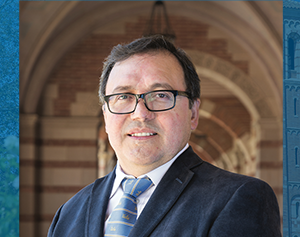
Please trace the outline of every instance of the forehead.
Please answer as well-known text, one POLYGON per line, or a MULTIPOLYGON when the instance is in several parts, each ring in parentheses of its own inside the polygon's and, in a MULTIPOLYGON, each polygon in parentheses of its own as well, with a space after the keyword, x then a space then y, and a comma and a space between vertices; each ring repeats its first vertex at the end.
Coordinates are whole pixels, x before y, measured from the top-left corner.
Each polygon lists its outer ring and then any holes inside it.
POLYGON ((163 85, 160 89, 164 89, 185 90, 186 86, 185 85, 183 69, 175 56, 167 52, 152 52, 150 53, 134 55, 125 60, 115 64, 109 76, 106 88, 106 94, 122 92, 125 90, 133 90, 131 91, 145 90, 144 92, 154 89, 163 85))

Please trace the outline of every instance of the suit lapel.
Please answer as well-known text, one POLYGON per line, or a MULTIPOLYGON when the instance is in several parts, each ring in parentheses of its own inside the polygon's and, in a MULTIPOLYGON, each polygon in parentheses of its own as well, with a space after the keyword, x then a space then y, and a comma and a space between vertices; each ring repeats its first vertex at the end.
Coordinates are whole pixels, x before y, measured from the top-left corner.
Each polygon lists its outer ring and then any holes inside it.
POLYGON ((85 237, 103 237, 105 217, 109 199, 115 177, 115 169, 108 175, 101 179, 96 180, 93 188, 90 195, 89 206, 86 218, 86 224, 85 237))
POLYGON ((153 229, 157 226, 174 204, 177 200, 181 194, 192 178, 194 174, 190 169, 195 166, 199 165, 203 162, 195 154, 190 147, 189 149, 184 152, 181 156, 179 156, 164 176, 156 189, 152 195, 140 216, 130 233, 129 237, 142 237, 149 236, 153 229))

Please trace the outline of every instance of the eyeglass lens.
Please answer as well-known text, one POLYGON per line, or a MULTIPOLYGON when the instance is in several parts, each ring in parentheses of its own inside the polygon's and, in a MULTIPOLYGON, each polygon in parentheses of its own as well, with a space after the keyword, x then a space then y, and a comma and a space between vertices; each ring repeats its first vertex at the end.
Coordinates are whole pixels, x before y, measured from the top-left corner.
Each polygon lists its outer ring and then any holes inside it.
MULTIPOLYGON (((169 109, 173 107, 174 106, 175 98, 173 92, 167 91, 153 91, 155 92, 151 92, 144 94, 144 98, 143 98, 146 105, 149 110, 153 111, 157 111, 169 109)), ((135 108, 138 102, 138 95, 137 95, 126 93, 122 94, 119 94, 110 96, 108 103, 111 112, 118 113, 128 113, 134 111, 135 108)))

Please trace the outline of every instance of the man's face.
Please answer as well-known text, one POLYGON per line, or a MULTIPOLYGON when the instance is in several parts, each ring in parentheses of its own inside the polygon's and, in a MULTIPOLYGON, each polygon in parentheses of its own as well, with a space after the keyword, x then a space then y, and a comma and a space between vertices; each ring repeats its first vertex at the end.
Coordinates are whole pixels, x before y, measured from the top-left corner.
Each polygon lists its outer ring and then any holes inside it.
MULTIPOLYGON (((135 111, 133 113, 120 115, 109 112, 106 105, 103 106, 103 112, 106 126, 106 130, 110 143, 115 151, 121 166, 125 173, 133 175, 137 177, 154 169, 165 163, 171 159, 185 146, 189 139, 191 131, 197 127, 198 119, 198 112, 200 101, 196 101, 191 109, 189 109, 189 101, 187 97, 177 95, 175 107, 171 110, 160 112, 151 112, 147 110, 143 101, 140 99, 135 111)), ((167 53, 159 53, 143 54, 135 55, 121 62, 115 64, 110 74, 106 88, 106 95, 118 93, 128 92, 136 94, 140 94, 155 90, 174 90, 185 91, 186 89, 182 67, 174 56, 167 53)))

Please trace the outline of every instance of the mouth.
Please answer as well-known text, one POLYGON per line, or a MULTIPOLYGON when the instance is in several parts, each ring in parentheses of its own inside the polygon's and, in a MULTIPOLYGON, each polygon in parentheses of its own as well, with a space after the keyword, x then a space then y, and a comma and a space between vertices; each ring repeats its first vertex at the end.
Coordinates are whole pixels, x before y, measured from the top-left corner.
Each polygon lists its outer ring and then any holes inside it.
POLYGON ((157 135, 157 133, 148 133, 142 132, 144 133, 136 133, 128 134, 128 136, 133 137, 148 137, 157 135))

